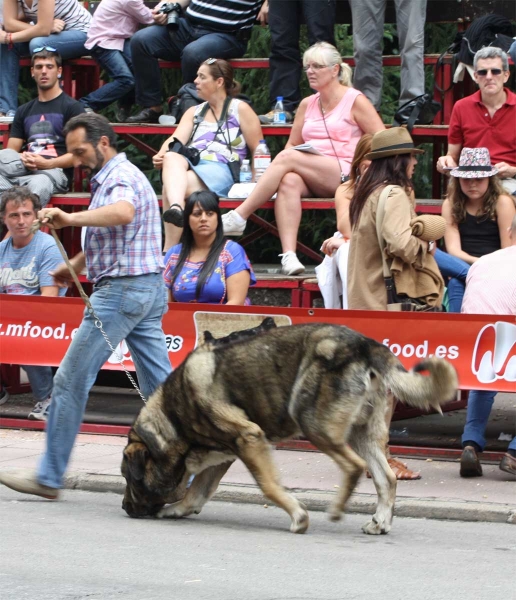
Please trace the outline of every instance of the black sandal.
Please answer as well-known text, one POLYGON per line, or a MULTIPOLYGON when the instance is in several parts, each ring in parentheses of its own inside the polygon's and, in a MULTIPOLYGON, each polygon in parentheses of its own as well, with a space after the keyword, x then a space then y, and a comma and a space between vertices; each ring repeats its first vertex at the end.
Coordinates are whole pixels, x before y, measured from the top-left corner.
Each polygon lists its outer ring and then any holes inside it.
POLYGON ((164 212, 162 217, 164 222, 172 224, 179 228, 183 228, 184 224, 184 220, 183 209, 178 203, 174 203, 164 212))

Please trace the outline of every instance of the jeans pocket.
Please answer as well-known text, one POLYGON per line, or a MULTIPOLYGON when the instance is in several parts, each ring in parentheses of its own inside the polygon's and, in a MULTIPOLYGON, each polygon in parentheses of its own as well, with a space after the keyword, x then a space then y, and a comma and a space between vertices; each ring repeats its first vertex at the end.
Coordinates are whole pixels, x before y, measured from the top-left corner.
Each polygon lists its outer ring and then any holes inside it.
POLYGON ((120 307, 120 313, 128 317, 136 317, 143 316, 149 309, 152 298, 155 291, 151 288, 145 289, 138 287, 133 287, 129 286, 123 289, 123 298, 120 307))

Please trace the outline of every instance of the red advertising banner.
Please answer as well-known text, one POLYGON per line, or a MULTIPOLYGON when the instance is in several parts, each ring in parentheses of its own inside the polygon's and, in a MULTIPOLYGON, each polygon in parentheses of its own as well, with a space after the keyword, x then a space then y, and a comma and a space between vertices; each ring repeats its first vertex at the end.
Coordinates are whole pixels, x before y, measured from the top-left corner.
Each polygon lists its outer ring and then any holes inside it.
MULTIPOLYGON (((312 322, 322 322, 348 326, 388 346, 408 369, 426 356, 438 356, 446 359, 458 370, 461 389, 489 389, 516 393, 516 318, 512 316, 396 313, 392 312, 329 310, 255 306, 247 307, 172 303, 163 323, 171 364, 176 368, 203 339, 203 332, 208 329, 215 337, 257 325, 267 316, 273 316, 278 326, 312 322)), ((11 364, 59 365, 82 318, 84 304, 80 298, 48 298, 28 296, 0 295, 0 363, 11 364)), ((126 345, 123 341, 116 350, 123 356, 128 369, 135 370, 126 345)), ((111 356, 104 368, 121 369, 115 357, 111 356)))

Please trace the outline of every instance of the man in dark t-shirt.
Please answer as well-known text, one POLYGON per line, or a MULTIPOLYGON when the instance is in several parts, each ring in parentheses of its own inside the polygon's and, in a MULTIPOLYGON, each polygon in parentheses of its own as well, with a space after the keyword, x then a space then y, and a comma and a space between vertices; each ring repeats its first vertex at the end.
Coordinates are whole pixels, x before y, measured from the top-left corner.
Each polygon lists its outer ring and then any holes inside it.
POLYGON ((7 149, 0 151, 0 193, 16 185, 27 186, 31 192, 37 195, 42 206, 45 206, 53 194, 65 192, 68 188, 73 166, 72 154, 66 152, 63 129, 69 119, 84 112, 83 106, 62 91, 59 84, 62 72, 61 57, 55 52, 45 49, 32 55, 31 75, 35 80, 38 90, 38 97, 18 108, 12 125, 7 149))

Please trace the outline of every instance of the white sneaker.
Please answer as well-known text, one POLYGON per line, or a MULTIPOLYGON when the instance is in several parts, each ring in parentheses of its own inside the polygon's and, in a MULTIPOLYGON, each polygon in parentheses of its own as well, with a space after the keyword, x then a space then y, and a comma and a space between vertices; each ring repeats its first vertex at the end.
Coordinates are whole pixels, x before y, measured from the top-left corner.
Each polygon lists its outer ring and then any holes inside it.
POLYGON ((235 210, 232 210, 222 216, 222 220, 223 228, 224 235, 231 236, 238 236, 242 235, 245 229, 247 221, 241 217, 235 210))
POLYGON ((49 414, 49 410, 51 402, 51 396, 45 400, 37 403, 34 408, 28 416, 28 419, 35 420, 39 420, 46 421, 49 414))
POLYGON ((291 251, 287 252, 279 255, 281 257, 282 273, 287 276, 297 275, 303 273, 306 269, 298 259, 295 252, 291 251))
POLYGON ((15 110, 8 110, 6 114, 0 113, 0 123, 12 123, 14 119, 15 114, 15 110))

